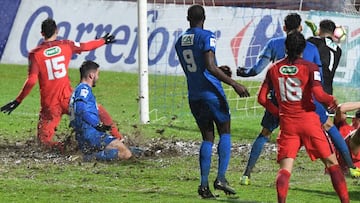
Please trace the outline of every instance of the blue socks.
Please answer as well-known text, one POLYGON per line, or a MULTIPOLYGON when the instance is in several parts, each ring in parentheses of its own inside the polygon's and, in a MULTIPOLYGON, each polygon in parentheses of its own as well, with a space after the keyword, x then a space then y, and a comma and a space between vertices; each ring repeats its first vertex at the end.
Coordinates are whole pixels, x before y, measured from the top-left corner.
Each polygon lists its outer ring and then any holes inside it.
POLYGON ((201 182, 201 186, 205 186, 204 187, 208 186, 208 178, 210 170, 211 163, 212 149, 213 143, 208 141, 203 141, 200 147, 199 161, 200 165, 201 182))
POLYGON ((340 152, 343 159, 346 163, 348 167, 353 168, 355 168, 354 164, 353 164, 351 156, 347 145, 344 139, 335 126, 333 126, 327 131, 336 149, 340 152))
POLYGON ((218 145, 218 150, 217 148, 218 154, 218 172, 217 179, 219 179, 221 181, 225 181, 225 174, 227 170, 230 159, 231 153, 231 138, 230 134, 222 134, 221 136, 220 134, 220 139, 218 145))
POLYGON ((250 177, 250 174, 258 159, 265 143, 269 141, 269 137, 264 136, 260 133, 254 142, 252 146, 252 147, 249 158, 244 175, 250 177))

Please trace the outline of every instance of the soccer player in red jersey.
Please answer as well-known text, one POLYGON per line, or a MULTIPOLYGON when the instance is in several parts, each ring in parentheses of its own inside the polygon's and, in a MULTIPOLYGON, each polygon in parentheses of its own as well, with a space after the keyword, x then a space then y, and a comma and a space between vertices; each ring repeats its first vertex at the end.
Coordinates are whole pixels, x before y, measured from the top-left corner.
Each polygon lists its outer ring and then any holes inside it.
MULTIPOLYGON (((39 115, 38 129, 37 136, 39 140, 46 148, 63 150, 63 142, 56 142, 52 140, 55 133, 55 129, 60 122, 62 115, 68 114, 68 107, 70 98, 72 93, 72 89, 68 73, 68 66, 73 54, 78 54, 84 51, 89 51, 110 43, 115 41, 114 36, 107 33, 104 37, 83 43, 79 43, 68 40, 57 40, 57 35, 58 31, 56 23, 53 19, 47 19, 42 22, 41 29, 41 33, 45 40, 35 48, 29 52, 28 59, 29 59, 28 76, 22 89, 16 99, 1 107, 2 112, 10 114, 23 100, 31 91, 38 79, 40 88, 41 108, 39 115)), ((122 137, 107 111, 100 105, 98 105, 101 121, 106 125, 111 126, 111 134, 115 137, 121 138, 122 137)))
POLYGON ((295 31, 288 34, 285 42, 287 53, 287 57, 274 64, 268 71, 259 93, 258 102, 262 105, 274 115, 278 115, 280 122, 280 133, 277 139, 278 151, 277 160, 280 166, 276 179, 276 183, 278 202, 286 202, 287 195, 291 173, 296 156, 301 146, 304 145, 309 156, 313 160, 320 158, 329 172, 333 186, 339 197, 342 202, 349 202, 349 197, 346 184, 345 179, 329 141, 322 130, 320 121, 315 111, 315 106, 312 99, 313 94, 318 101, 332 108, 336 108, 336 101, 334 97, 325 93, 322 88, 320 72, 316 64, 307 61, 301 58, 306 42, 304 36, 300 33, 295 31), (276 106, 266 97, 271 89, 275 90, 276 97, 279 107, 276 106))
MULTIPOLYGON (((360 102, 344 102, 346 103, 339 104, 336 110, 334 118, 334 123, 339 130, 341 134, 344 138, 347 145, 351 154, 352 161, 356 167, 360 167, 360 131, 358 130, 360 126, 360 102), (354 111, 357 110, 353 118, 351 118, 351 123, 347 123, 347 116, 346 112, 354 111)), ((347 174, 348 172, 348 166, 345 164, 343 159, 339 155, 338 150, 337 153, 339 164, 342 168, 344 173, 347 174)))

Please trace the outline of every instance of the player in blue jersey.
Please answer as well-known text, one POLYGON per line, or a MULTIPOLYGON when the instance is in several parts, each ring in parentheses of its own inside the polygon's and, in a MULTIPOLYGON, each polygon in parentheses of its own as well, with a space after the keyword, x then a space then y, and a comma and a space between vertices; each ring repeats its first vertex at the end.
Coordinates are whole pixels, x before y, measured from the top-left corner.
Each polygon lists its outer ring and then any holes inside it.
POLYGON ((221 84, 223 82, 233 87, 237 94, 241 97, 249 97, 249 92, 245 87, 233 80, 220 69, 228 66, 218 67, 215 55, 216 36, 211 31, 203 29, 205 18, 205 9, 200 5, 195 4, 189 7, 187 18, 190 24, 190 28, 185 31, 179 38, 175 44, 175 48, 180 62, 187 79, 189 105, 192 113, 201 132, 202 138, 202 142, 200 148, 199 157, 201 178, 197 193, 203 198, 215 198, 209 188, 208 178, 211 164, 212 149, 215 137, 214 130, 214 123, 220 136, 218 147, 218 170, 217 177, 214 182, 214 188, 222 190, 227 194, 236 194, 233 188, 230 187, 228 182, 225 177, 230 158, 231 152, 230 117, 229 109, 225 94, 221 84))
POLYGON ((120 159, 125 160, 131 158, 132 154, 131 152, 119 138, 116 138, 106 133, 112 126, 107 126, 100 122, 99 113, 95 97, 92 91, 92 87, 94 87, 99 76, 99 66, 97 63, 90 61, 84 61, 80 68, 80 73, 81 81, 75 89, 71 97, 69 105, 70 117, 70 126, 74 129, 79 148, 84 153, 84 160, 89 160, 94 159, 104 161, 118 160, 120 159))
MULTIPOLYGON (((269 112, 265 110, 265 112, 261 124, 263 128, 253 144, 252 147, 247 165, 242 177, 241 178, 241 185, 249 185, 251 172, 255 164, 259 157, 265 143, 269 140, 273 130, 274 130, 278 127, 279 123, 278 117, 274 116, 269 112)), ((258 74, 267 67, 267 65, 285 57, 285 41, 286 37, 280 37, 269 40, 268 42, 260 54, 257 63, 252 68, 248 69, 241 67, 238 68, 237 75, 243 77, 250 77, 258 74)), ((321 103, 315 101, 316 109, 316 113, 319 115, 321 123, 333 142, 337 150, 341 152, 342 156, 350 168, 350 172, 353 177, 360 177, 360 170, 356 168, 351 160, 350 153, 341 135, 329 117, 327 111, 321 103)), ((307 42, 303 54, 303 58, 318 65, 322 75, 322 65, 317 47, 309 42, 307 42)), ((297 13, 291 13, 285 17, 283 30, 287 33, 294 30, 302 31, 301 18, 297 13)), ((273 97, 274 93, 271 93, 272 97, 272 101, 276 104, 275 98, 273 97)))

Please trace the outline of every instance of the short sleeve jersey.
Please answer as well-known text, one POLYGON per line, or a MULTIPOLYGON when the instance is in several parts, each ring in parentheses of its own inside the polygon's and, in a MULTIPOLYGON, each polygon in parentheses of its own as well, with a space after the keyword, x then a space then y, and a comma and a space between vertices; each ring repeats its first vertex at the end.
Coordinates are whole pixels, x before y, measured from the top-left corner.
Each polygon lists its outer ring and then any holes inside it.
POLYGON ((289 64, 287 58, 285 58, 274 64, 268 71, 265 80, 266 83, 275 90, 276 98, 278 102, 279 106, 279 115, 296 116, 301 116, 301 113, 315 110, 315 106, 312 99, 312 86, 321 86, 321 77, 318 68, 315 64, 302 59, 297 59, 293 64, 289 64))
MULTIPOLYGON (((188 92, 188 96, 189 100, 193 100, 215 98, 219 95, 225 96, 220 80, 219 80, 209 72, 205 66, 205 61, 204 52, 211 51, 215 53, 216 39, 214 34, 210 31, 195 27, 189 29, 180 36, 175 45, 175 47, 180 63, 187 78, 188 92)), ((216 60, 214 64, 217 64, 216 60)))
POLYGON ((92 132, 96 132, 94 125, 100 123, 98 110, 95 97, 90 86, 81 82, 75 89, 71 97, 69 106, 70 116, 70 125, 74 128, 77 133, 85 135, 91 134, 92 132), (85 105, 82 109, 78 107, 80 101, 85 105), (86 122, 87 119, 93 121, 93 124, 86 122))

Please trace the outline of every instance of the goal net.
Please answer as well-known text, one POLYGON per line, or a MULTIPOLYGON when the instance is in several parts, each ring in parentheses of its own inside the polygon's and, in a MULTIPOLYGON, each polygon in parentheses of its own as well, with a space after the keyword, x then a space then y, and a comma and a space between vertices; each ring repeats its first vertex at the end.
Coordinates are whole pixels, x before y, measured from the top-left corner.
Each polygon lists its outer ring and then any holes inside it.
POLYGON ((340 45, 343 50, 343 55, 334 80, 334 93, 339 102, 350 101, 358 101, 360 97, 360 61, 359 57, 360 51, 360 28, 358 24, 360 16, 358 10, 360 1, 346 0, 348 1, 338 0, 329 1, 325 5, 316 0, 287 1, 283 0, 199 0, 148 0, 148 26, 149 34, 148 38, 149 60, 149 77, 150 121, 157 121, 166 118, 175 119, 179 117, 191 116, 188 106, 186 79, 177 58, 174 48, 174 44, 179 35, 189 27, 186 17, 188 7, 195 3, 203 5, 206 13, 206 19, 204 28, 213 31, 217 37, 216 57, 219 65, 227 65, 231 67, 234 79, 247 86, 251 94, 250 98, 239 98, 231 87, 223 84, 230 107, 233 119, 238 119, 250 117, 262 117, 264 109, 257 103, 257 93, 262 80, 266 74, 266 70, 255 77, 247 78, 236 77, 236 67, 241 66, 251 68, 256 62, 258 55, 269 39, 286 35, 282 30, 284 17, 290 12, 298 12, 302 17, 305 37, 310 37, 311 33, 310 29, 306 27, 304 20, 311 20, 317 24, 323 19, 330 19, 340 25, 344 25, 347 30, 346 40, 340 45), (163 60, 157 60, 160 55, 165 56, 163 60))

